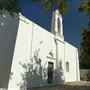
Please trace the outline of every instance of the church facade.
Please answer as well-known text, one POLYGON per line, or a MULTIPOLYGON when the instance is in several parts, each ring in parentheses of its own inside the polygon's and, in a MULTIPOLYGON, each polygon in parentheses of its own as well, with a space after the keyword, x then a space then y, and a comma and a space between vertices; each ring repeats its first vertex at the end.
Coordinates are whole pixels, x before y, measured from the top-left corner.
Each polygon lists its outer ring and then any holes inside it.
POLYGON ((8 90, 13 90, 13 89, 17 90, 35 87, 45 86, 50 85, 64 84, 64 82, 69 82, 78 81, 80 80, 79 73, 79 64, 78 53, 78 49, 70 44, 64 40, 63 30, 63 26, 62 17, 58 11, 57 9, 56 11, 54 11, 52 15, 51 28, 51 32, 49 32, 43 28, 21 15, 19 16, 19 20, 18 24, 19 24, 17 31, 15 43, 14 48, 15 49, 11 52, 13 53, 9 69, 8 68, 9 73, 6 74, 10 75, 10 77, 8 81, 8 90))

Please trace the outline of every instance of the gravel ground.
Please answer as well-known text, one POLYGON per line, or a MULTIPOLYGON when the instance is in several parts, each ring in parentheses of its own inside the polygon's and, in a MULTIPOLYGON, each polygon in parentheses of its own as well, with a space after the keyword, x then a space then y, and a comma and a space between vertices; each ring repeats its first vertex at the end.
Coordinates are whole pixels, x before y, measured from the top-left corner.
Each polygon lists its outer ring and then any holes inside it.
POLYGON ((65 85, 76 86, 90 86, 90 82, 84 81, 81 81, 77 82, 71 82, 65 83, 65 85))
POLYGON ((90 90, 90 82, 82 81, 78 82, 70 82, 66 83, 63 85, 55 85, 43 87, 37 88, 27 89, 30 90, 90 90))

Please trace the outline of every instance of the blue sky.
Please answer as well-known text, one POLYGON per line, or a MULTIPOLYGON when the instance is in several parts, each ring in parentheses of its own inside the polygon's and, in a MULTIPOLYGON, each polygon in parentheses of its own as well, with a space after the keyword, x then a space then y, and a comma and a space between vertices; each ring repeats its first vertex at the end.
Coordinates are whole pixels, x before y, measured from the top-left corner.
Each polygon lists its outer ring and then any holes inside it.
MULTIPOLYGON (((78 8, 80 4, 80 0, 73 0, 72 4, 70 1, 69 6, 69 10, 67 14, 63 15, 64 32, 65 40, 75 46, 79 48, 80 46, 80 41, 81 43, 80 39, 81 35, 80 37, 81 33, 80 35, 80 28, 85 26, 87 23, 87 18, 85 14, 78 12, 78 8)), ((53 11, 57 8, 54 6, 53 10, 49 12, 45 12, 42 7, 42 5, 35 3, 30 2, 30 0, 21 0, 20 7, 21 5, 21 12, 24 16, 33 21, 42 27, 49 31, 51 30, 51 25, 52 11, 53 11)))

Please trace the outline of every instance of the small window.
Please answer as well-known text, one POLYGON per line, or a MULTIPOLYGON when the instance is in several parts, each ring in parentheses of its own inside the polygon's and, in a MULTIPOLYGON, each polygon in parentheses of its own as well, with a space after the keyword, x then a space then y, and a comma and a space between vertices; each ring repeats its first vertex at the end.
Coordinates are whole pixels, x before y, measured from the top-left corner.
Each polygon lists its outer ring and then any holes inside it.
POLYGON ((69 62, 66 62, 66 72, 69 72, 69 62))

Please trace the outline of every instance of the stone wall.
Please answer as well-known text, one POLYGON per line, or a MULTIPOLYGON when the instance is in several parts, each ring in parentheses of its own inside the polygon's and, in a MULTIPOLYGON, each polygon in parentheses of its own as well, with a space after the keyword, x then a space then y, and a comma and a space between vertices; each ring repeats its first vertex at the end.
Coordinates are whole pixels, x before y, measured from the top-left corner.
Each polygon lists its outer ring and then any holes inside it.
POLYGON ((90 73, 90 69, 80 69, 80 79, 83 80, 87 80, 87 75, 89 71, 90 73))

